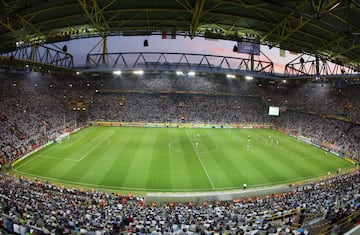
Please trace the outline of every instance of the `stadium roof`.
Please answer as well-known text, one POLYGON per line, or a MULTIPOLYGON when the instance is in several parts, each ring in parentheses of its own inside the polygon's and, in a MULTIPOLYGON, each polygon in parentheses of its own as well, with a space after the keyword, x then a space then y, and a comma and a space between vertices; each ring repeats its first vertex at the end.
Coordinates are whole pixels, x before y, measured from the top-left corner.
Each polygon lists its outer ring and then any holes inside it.
POLYGON ((238 41, 246 39, 255 39, 270 47, 278 47, 292 51, 319 55, 337 63, 349 65, 355 68, 360 68, 360 1, 356 0, 272 0, 268 1, 250 0, 135 0, 76 0, 0 0, 0 53, 14 51, 19 47, 39 44, 60 42, 80 38, 111 35, 146 35, 155 34, 171 36, 180 35, 192 37, 200 36, 238 41))

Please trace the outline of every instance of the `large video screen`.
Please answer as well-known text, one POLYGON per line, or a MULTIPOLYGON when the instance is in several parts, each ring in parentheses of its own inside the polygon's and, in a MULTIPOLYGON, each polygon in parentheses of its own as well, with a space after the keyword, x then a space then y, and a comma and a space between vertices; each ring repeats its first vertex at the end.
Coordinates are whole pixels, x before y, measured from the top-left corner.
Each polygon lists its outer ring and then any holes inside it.
POLYGON ((273 116, 279 116, 280 112, 278 111, 280 110, 279 107, 275 106, 269 106, 269 108, 268 115, 273 116))
POLYGON ((252 40, 254 41, 243 41, 237 42, 237 52, 242 53, 257 55, 260 55, 260 42, 256 40, 252 40))

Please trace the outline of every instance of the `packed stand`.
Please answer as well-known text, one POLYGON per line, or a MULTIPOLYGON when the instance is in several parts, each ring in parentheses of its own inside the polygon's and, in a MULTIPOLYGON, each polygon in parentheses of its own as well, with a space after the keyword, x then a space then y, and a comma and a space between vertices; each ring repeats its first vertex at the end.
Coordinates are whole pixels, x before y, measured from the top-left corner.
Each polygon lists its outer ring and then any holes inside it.
POLYGON ((100 93, 95 96, 94 101, 90 106, 89 120, 93 120, 135 122, 145 122, 198 123, 225 124, 234 123, 241 123, 245 124, 258 123, 264 124, 270 122, 266 114, 266 110, 260 98, 256 97, 221 95, 191 94, 163 93, 152 94, 144 93, 100 93))
POLYGON ((351 85, 340 88, 333 84, 327 84, 310 83, 293 87, 281 86, 262 86, 259 92, 264 101, 267 106, 280 106, 280 117, 273 119, 276 127, 296 136, 301 135, 310 138, 313 143, 333 150, 343 156, 352 158, 358 161, 360 160, 360 140, 358 135, 360 127, 360 108, 359 85, 351 85), (325 142, 328 146, 323 146, 325 142))
POLYGON ((64 104, 57 99, 49 95, 36 83, 34 84, 32 80, 24 78, 24 75, 15 75, 10 77, 1 77, 0 96, 2 103, 0 110, 1 117, 0 124, 1 137, 0 142, 0 156, 5 157, 7 162, 9 162, 44 143, 55 138, 60 133, 58 132, 72 125, 72 119, 70 119, 64 104))
POLYGON ((304 136, 311 139, 311 142, 320 146, 327 147, 323 144, 328 143, 337 148, 332 150, 353 158, 359 161, 359 155, 360 145, 358 133, 360 126, 355 126, 351 123, 346 122, 334 119, 330 119, 322 116, 296 111, 287 110, 278 118, 275 121, 277 128, 295 136, 304 136))
POLYGON ((142 77, 130 74, 119 77, 83 78, 72 77, 66 78, 40 74, 36 76, 30 75, 3 75, 1 84, 0 129, 2 134, 0 155, 5 155, 8 160, 12 160, 36 146, 52 139, 65 129, 70 129, 89 120, 136 122, 206 123, 219 124, 239 123, 246 124, 262 124, 275 123, 278 128, 291 128, 293 132, 301 132, 305 135, 311 136, 314 141, 326 141, 337 146, 339 151, 345 152, 358 159, 359 153, 359 137, 357 133, 359 126, 356 121, 360 112, 358 86, 354 85, 338 88, 332 84, 309 84, 294 86, 276 85, 245 81, 238 79, 226 79, 215 76, 182 77, 166 74, 152 74, 142 77), (267 109, 269 105, 281 106, 281 113, 279 118, 272 118, 267 115, 267 109), (343 123, 338 117, 346 119, 343 123), (336 115, 332 116, 321 117, 325 115, 336 115))
POLYGON ((29 232, 36 234, 132 234, 210 234, 214 233, 241 234, 281 234, 307 234, 307 230, 302 227, 307 214, 320 214, 331 224, 335 224, 340 220, 359 210, 360 204, 360 172, 357 170, 352 172, 332 177, 322 181, 294 187, 292 193, 279 194, 263 197, 245 198, 231 202, 226 202, 194 204, 169 204, 157 205, 147 202, 142 198, 97 192, 84 192, 73 189, 65 189, 48 183, 34 180, 30 181, 2 174, 0 176, 0 211, 2 215, 2 225, 9 232, 14 232, 14 228, 22 234, 29 232))
POLYGON ((360 94, 359 92, 360 86, 356 84, 351 84, 339 87, 334 83, 307 83, 294 86, 284 85, 268 85, 264 84, 258 91, 268 105, 284 106, 288 109, 299 110, 306 112, 319 114, 322 115, 331 115, 345 119, 350 122, 360 122, 360 94))

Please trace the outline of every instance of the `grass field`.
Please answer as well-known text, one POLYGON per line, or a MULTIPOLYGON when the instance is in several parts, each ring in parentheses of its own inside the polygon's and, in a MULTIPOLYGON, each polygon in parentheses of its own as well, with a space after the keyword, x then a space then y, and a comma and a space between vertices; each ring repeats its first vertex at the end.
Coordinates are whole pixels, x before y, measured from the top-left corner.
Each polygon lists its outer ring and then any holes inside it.
POLYGON ((299 181, 336 172, 339 168, 344 169, 352 167, 350 163, 338 157, 273 130, 265 129, 205 129, 110 127, 93 126, 83 129, 61 143, 53 144, 39 151, 21 162, 14 167, 14 171, 26 176, 31 176, 62 183, 115 190, 125 190, 155 192, 187 192, 214 191, 240 189, 245 182, 249 187, 268 186, 299 181))

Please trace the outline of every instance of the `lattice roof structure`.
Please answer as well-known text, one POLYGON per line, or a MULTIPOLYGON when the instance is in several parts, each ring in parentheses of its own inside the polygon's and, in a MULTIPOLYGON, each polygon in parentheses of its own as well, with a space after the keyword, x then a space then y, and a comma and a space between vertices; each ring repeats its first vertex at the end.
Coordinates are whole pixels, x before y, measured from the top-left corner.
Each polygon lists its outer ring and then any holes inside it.
POLYGON ((10 52, 22 47, 52 43, 87 37, 104 37, 110 35, 151 35, 155 34, 184 35, 191 37, 199 36, 237 41, 250 38, 259 40, 263 44, 273 47, 278 47, 292 51, 316 55, 339 64, 345 64, 355 68, 360 68, 360 1, 356 0, 272 0, 268 1, 250 0, 156 0, 149 1, 142 0, 134 1, 120 0, 4 0, 0 0, 0 53, 10 52))

